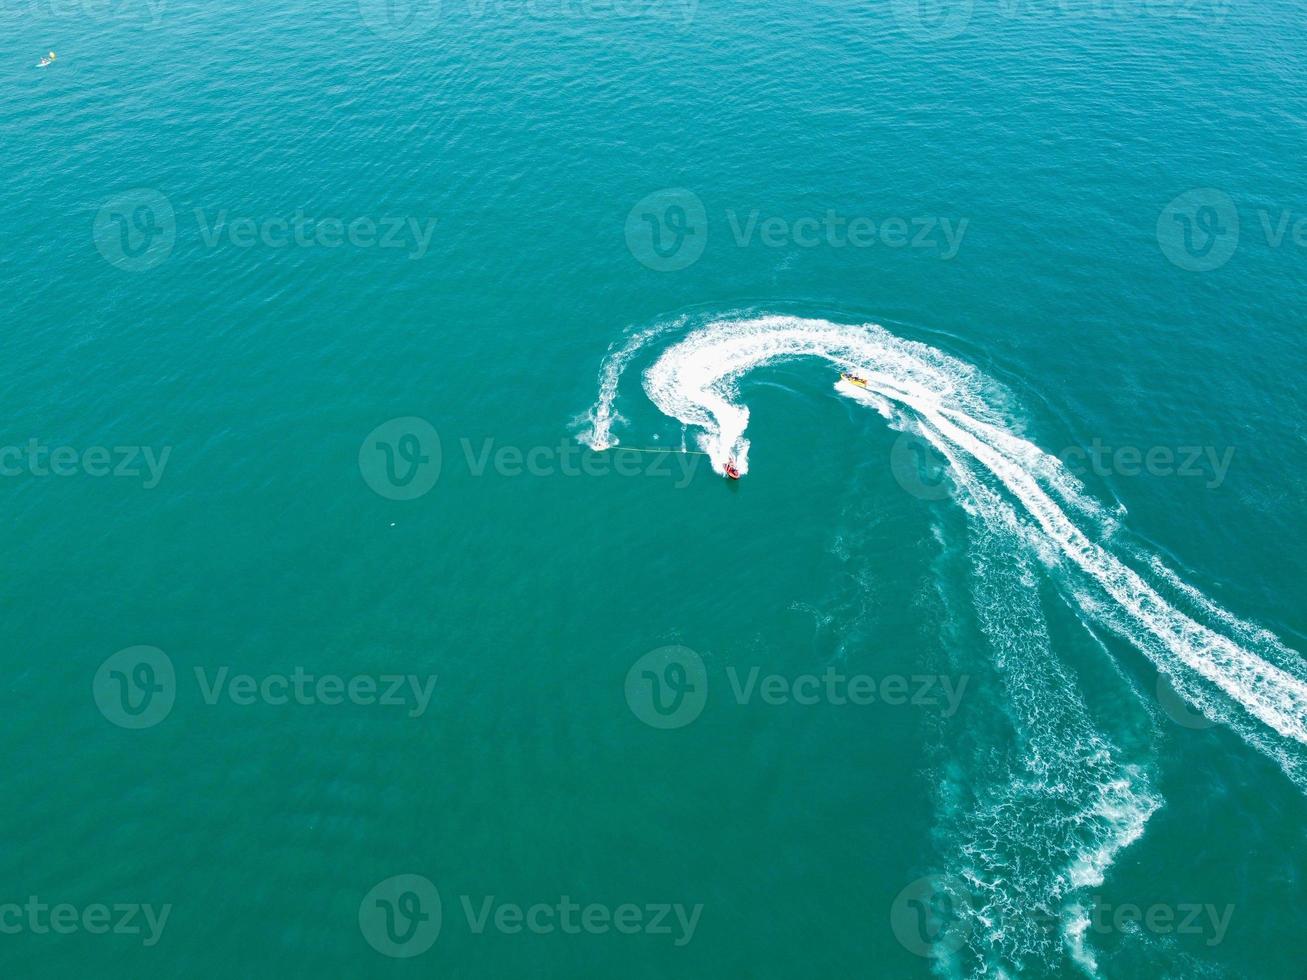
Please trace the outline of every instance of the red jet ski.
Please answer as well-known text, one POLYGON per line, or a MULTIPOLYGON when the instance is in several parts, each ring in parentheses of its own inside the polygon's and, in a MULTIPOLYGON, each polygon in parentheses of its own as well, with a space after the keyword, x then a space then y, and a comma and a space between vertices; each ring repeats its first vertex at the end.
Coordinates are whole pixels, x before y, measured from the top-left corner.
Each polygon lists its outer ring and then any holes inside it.
POLYGON ((733 459, 730 459, 725 466, 725 474, 729 480, 740 480, 741 474, 733 459))

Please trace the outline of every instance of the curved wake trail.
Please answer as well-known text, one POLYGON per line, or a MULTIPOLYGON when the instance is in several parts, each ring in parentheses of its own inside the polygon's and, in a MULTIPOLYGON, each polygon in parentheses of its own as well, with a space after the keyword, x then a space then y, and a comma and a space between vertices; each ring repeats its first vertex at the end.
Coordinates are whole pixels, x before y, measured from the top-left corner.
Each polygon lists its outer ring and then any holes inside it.
MULTIPOLYGON (((1135 643, 1210 718, 1230 725, 1276 759, 1306 791, 1307 777, 1301 756, 1264 737, 1271 732, 1292 745, 1307 746, 1307 685, 1300 658, 1280 658, 1279 666, 1226 635, 1234 621, 1206 601, 1191 602, 1193 616, 1183 611, 1071 517, 1077 511, 1088 526, 1111 517, 1080 491, 1078 482, 1059 461, 1011 431, 987 398, 997 388, 971 366, 926 345, 901 339, 874 325, 844 325, 786 316, 766 316, 745 320, 721 320, 701 326, 663 352, 645 374, 646 392, 661 412, 699 430, 697 439, 719 473, 732 456, 742 472, 748 472, 748 407, 736 403, 738 379, 748 371, 782 359, 818 357, 867 379, 867 390, 841 384, 842 393, 881 411, 895 428, 916 431, 949 461, 955 482, 974 504, 979 498, 971 488, 978 482, 999 483, 1034 521, 1032 544, 1044 560, 1068 563, 1084 575, 1087 584, 1110 600, 1106 611, 1098 597, 1078 589, 1073 596, 1089 615, 1135 643), (1225 702, 1206 695, 1203 682, 1220 691, 1225 702)), ((607 384, 590 416, 596 421, 588 441, 597 449, 611 444, 612 405, 621 371, 647 339, 639 334, 605 368, 607 384)))
MULTIPOLYGON (((1060 573, 1050 577, 1090 624, 1107 628, 1144 653, 1194 707, 1273 759, 1307 794, 1307 675, 1302 658, 1271 635, 1221 609, 1151 555, 1129 565, 1108 546, 1115 516, 1090 497, 1062 463, 1014 431, 1002 411, 1004 391, 975 368, 928 345, 902 339, 873 324, 848 325, 790 316, 772 315, 707 322, 665 347, 644 373, 644 388, 656 407, 691 431, 719 473, 730 458, 747 474, 749 408, 739 401, 738 380, 748 372, 774 362, 812 356, 867 379, 866 390, 840 381, 836 390, 884 415, 891 427, 923 438, 947 461, 954 490, 990 554, 1001 556, 1017 541, 1021 566, 1031 560, 1060 573)), ((1009 685, 1009 705, 1035 754, 1017 762, 973 809, 961 831, 967 839, 954 869, 990 894, 983 904, 994 914, 1031 905, 1064 909, 1074 891, 1099 884, 1116 853, 1137 838, 1160 801, 1140 768, 1116 761, 1115 747, 1094 731, 1073 684, 1052 655, 1038 610, 1009 608, 1000 616, 981 614, 981 624, 1009 685), (1058 859, 1045 879, 1014 876, 1027 835, 1003 826, 1008 814, 1034 807, 1073 816, 1040 824, 1058 859), (1021 636, 1003 625, 1014 615, 1032 625, 1021 636), (1063 739, 1050 739, 1042 730, 1060 730, 1063 739)), ((586 441, 596 450, 615 444, 611 431, 618 388, 625 368, 675 324, 642 331, 608 354, 586 441)), ((989 947, 973 951, 992 968, 1030 956, 1049 962, 1049 950, 1001 928, 980 934, 989 947)), ((1065 924, 1061 941, 1081 968, 1094 973, 1093 955, 1083 947, 1083 921, 1065 924)))

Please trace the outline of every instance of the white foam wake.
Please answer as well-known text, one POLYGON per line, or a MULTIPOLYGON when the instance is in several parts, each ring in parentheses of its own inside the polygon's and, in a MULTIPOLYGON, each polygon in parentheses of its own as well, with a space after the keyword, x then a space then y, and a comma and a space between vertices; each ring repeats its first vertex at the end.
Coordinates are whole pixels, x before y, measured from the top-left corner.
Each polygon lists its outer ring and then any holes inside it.
POLYGON ((1085 973, 1097 974, 1096 959, 1085 934, 1084 891, 1103 885, 1106 871, 1119 852, 1133 844, 1162 802, 1152 783, 1148 756, 1130 761, 1113 739, 1099 733, 1069 671, 1053 648, 1029 557, 1012 548, 1014 509, 985 489, 967 537, 973 560, 972 597, 978 622, 997 668, 1004 712, 1011 727, 1010 742, 984 726, 963 725, 972 744, 958 764, 950 764, 941 786, 944 860, 949 879, 965 882, 967 902, 957 908, 964 944, 944 954, 945 976, 1063 976, 1067 957, 1085 973))
MULTIPOLYGON (((887 416, 892 427, 918 432, 948 461, 954 484, 971 508, 983 507, 984 489, 1001 492, 1019 505, 1025 538, 1041 561, 1068 569, 1069 594, 1089 617, 1125 637, 1171 677, 1177 690, 1213 720, 1225 723, 1277 762, 1307 792, 1307 771, 1302 750, 1307 744, 1307 688, 1302 657, 1280 646, 1285 656, 1265 657, 1241 642, 1250 633, 1212 603, 1191 594, 1183 609, 1101 543, 1113 516, 1090 498, 1061 462, 1016 433, 995 405, 997 386, 973 367, 925 344, 904 340, 873 324, 848 325, 784 315, 709 321, 667 348, 645 372, 645 391, 660 411, 690 427, 719 472, 732 457, 743 473, 749 471, 748 408, 738 402, 738 379, 747 372, 780 360, 814 356, 867 379, 867 390, 841 384, 840 391, 887 416)), ((614 402, 623 369, 664 327, 638 334, 606 361, 599 399, 592 411, 591 445, 610 445, 614 402)))
POLYGON ((601 373, 599 397, 588 414, 591 429, 581 438, 593 449, 603 450, 620 443, 611 433, 614 422, 620 419, 613 409, 621 376, 630 362, 650 340, 685 322, 675 321, 671 323, 656 325, 634 333, 619 346, 612 347, 604 361, 601 373))

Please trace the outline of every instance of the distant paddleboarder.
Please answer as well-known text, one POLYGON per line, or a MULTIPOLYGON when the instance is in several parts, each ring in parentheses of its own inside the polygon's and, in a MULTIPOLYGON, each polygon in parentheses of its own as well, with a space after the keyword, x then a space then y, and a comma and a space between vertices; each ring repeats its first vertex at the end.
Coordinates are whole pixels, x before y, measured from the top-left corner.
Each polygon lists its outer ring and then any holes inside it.
POLYGON ((50 66, 57 58, 55 51, 50 51, 47 56, 42 58, 37 67, 43 68, 50 66))

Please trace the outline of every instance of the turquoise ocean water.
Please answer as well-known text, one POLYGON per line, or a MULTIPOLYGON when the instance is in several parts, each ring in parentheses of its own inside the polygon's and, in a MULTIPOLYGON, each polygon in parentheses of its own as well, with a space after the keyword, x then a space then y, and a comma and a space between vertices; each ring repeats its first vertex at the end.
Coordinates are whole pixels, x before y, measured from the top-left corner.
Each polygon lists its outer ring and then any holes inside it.
POLYGON ((0 821, 0 963, 6 976, 1303 977, 1307 959, 1307 694, 1305 590, 1307 197, 1303 182, 1305 12, 1292 1, 915 0, 361 3, 0 1, 3 473, 5 803, 0 821), (737 484, 719 476, 730 456, 747 472, 737 484))

